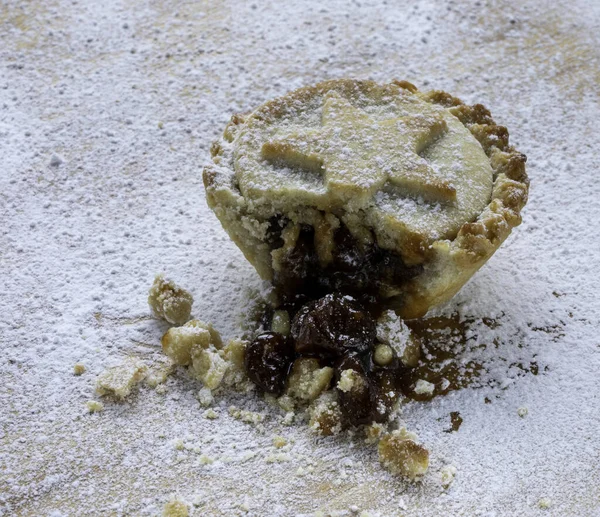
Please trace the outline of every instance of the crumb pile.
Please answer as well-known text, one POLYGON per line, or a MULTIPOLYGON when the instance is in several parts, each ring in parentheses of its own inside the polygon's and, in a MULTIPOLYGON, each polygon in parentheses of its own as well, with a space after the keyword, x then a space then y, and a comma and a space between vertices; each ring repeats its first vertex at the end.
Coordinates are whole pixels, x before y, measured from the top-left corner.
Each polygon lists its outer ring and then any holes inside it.
POLYGON ((510 2, 416 0, 400 9, 383 0, 326 3, 313 1, 180 3, 116 0, 104 2, 52 0, 33 4, 7 0, 0 5, 0 263, 4 285, 0 293, 0 515, 159 515, 166 511, 203 515, 520 515, 595 516, 600 512, 600 429, 599 250, 595 221, 600 217, 599 148, 600 8, 582 0, 552 7, 540 0, 521 5, 510 2), (453 301, 430 316, 432 340, 424 351, 444 372, 443 378, 423 377, 434 388, 420 385, 421 394, 404 405, 399 425, 417 433, 430 450, 429 471, 420 484, 410 485, 379 468, 376 448, 365 446, 363 435, 316 439, 290 412, 276 410, 261 399, 233 393, 215 398, 178 366, 169 376, 159 342, 169 325, 151 316, 146 300, 154 275, 162 271, 193 294, 192 318, 213 323, 226 342, 236 337, 262 284, 205 204, 200 168, 209 161, 209 147, 233 112, 242 112, 297 87, 336 77, 409 80, 421 88, 446 89, 469 103, 483 102, 510 131, 512 144, 527 154, 532 186, 523 224, 453 301), (144 364, 144 381, 122 387, 123 402, 94 398, 97 375, 120 364, 144 364))

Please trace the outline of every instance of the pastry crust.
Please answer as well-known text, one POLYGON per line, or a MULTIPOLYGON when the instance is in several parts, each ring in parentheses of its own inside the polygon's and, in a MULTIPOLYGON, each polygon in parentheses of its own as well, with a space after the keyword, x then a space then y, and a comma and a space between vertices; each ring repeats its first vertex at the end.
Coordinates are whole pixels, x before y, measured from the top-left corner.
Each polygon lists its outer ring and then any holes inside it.
POLYGON ((375 242, 384 249, 396 251, 409 266, 418 265, 421 271, 400 286, 388 285, 381 289, 381 297, 404 318, 422 317, 431 307, 449 300, 490 257, 521 221, 521 211, 527 200, 529 182, 525 170, 526 157, 509 145, 507 129, 495 123, 487 109, 479 104, 467 106, 459 99, 441 91, 420 92, 415 86, 405 81, 395 81, 385 86, 369 81, 334 80, 303 88, 266 103, 249 115, 234 115, 225 129, 222 140, 213 144, 211 152, 214 163, 205 167, 203 176, 208 203, 234 241, 264 279, 272 280, 282 257, 294 247, 302 224, 308 224, 317 230, 315 239, 320 265, 325 266, 331 254, 332 234, 342 222, 360 243, 375 242), (343 213, 331 198, 308 198, 306 202, 295 198, 290 222, 281 234, 283 246, 275 250, 268 241, 269 216, 281 211, 278 201, 266 202, 260 197, 242 193, 232 156, 232 150, 248 126, 289 116, 290 107, 307 104, 316 97, 323 98, 330 91, 361 95, 378 100, 398 96, 404 102, 427 103, 443 113, 449 123, 456 118, 479 143, 491 168, 491 191, 476 214, 437 239, 403 227, 403 222, 378 214, 370 215, 360 206, 343 213), (325 199, 325 206, 316 206, 325 199))

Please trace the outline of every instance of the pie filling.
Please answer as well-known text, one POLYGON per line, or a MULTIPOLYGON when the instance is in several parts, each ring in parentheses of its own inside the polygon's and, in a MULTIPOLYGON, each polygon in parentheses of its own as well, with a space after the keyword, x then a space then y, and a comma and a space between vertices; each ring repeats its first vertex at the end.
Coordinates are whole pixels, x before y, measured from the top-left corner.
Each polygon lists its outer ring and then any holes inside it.
MULTIPOLYGON (((308 359, 317 360, 316 368, 329 368, 334 371, 324 390, 332 384, 341 416, 341 427, 349 427, 376 422, 386 422, 402 394, 408 394, 412 379, 409 374, 411 369, 402 362, 393 348, 378 341, 375 317, 351 296, 332 292, 321 298, 303 303, 306 298, 302 296, 283 304, 276 312, 286 311, 292 322, 288 333, 268 331, 259 334, 247 347, 245 357, 245 368, 250 379, 265 393, 280 396, 290 387, 290 379, 299 364, 308 359)), ((266 311, 262 323, 263 328, 275 328, 273 311, 266 311)))
POLYGON ((323 246, 322 240, 313 226, 306 224, 299 225, 295 242, 287 246, 282 234, 290 225, 289 220, 282 216, 275 216, 270 219, 267 231, 267 242, 273 252, 273 284, 284 303, 299 299, 313 300, 330 293, 346 294, 354 297, 371 310, 382 305, 382 293, 389 291, 391 285, 396 292, 401 290, 402 285, 422 272, 423 265, 407 266, 397 253, 380 248, 376 242, 362 243, 354 237, 341 221, 328 238, 327 252, 317 249, 323 246), (323 253, 327 254, 327 261, 323 260, 323 253))

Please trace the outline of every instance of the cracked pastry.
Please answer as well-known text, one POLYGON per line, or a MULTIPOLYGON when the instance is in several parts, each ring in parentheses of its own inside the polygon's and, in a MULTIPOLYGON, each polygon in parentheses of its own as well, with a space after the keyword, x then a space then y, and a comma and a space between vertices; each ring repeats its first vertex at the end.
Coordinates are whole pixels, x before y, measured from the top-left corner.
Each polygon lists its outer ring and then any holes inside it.
POLYGON ((493 254, 521 220, 520 212, 527 200, 528 182, 525 170, 526 157, 509 145, 507 128, 497 125, 482 105, 469 106, 441 91, 421 92, 410 83, 397 81, 387 84, 346 79, 329 81, 299 89, 266 103, 246 115, 234 115, 220 140, 211 147, 213 163, 205 168, 203 176, 208 204, 262 278, 273 283, 284 301, 301 294, 313 300, 331 292, 370 297, 407 319, 423 316, 430 308, 451 298, 493 254))

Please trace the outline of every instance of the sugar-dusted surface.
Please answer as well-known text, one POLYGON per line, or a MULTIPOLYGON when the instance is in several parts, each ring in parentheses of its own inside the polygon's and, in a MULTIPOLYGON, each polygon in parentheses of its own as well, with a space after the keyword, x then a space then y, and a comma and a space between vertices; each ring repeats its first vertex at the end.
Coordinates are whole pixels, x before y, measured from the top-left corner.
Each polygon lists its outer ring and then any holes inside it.
POLYGON ((292 515, 323 511, 371 510, 375 515, 523 515, 594 516, 600 514, 600 387, 599 239, 596 226, 600 213, 598 108, 600 10, 589 2, 577 0, 561 7, 549 2, 416 2, 398 9, 386 2, 233 2, 179 3, 134 1, 25 3, 9 0, 0 5, 0 265, 2 276, 0 328, 0 513, 7 515, 153 515, 174 492, 195 507, 198 515, 292 515), (380 470, 375 451, 344 439, 315 440, 303 425, 283 427, 281 417, 256 399, 216 399, 217 419, 208 419, 194 396, 199 387, 181 375, 170 380, 164 396, 146 388, 124 404, 106 403, 104 412, 89 416, 86 407, 98 372, 130 355, 148 359, 157 354, 165 326, 149 317, 146 294, 156 272, 164 271, 194 293, 194 315, 213 322, 228 337, 236 334, 237 319, 245 312, 245 291, 260 286, 254 272, 222 230, 204 202, 199 168, 208 160, 208 146, 233 112, 243 111, 295 87, 342 75, 385 81, 397 77, 421 86, 445 89, 469 102, 483 102, 510 130, 513 143, 528 155, 532 189, 523 224, 485 267, 441 313, 458 313, 469 322, 467 347, 458 355, 465 365, 474 360, 487 368, 474 386, 427 403, 410 402, 403 416, 409 429, 417 431, 431 451, 431 470, 422 485, 410 486, 380 470), (262 430, 232 417, 226 409, 231 405, 266 413, 262 430), (440 470, 449 463, 458 469, 453 485, 443 491, 440 470), (455 410, 464 420, 458 432, 444 433, 455 410), (538 364, 539 375, 524 374, 518 365, 538 364), (289 444, 276 450, 272 436, 282 435, 289 444), (83 376, 72 375, 77 361, 87 365, 83 376), (478 342, 498 344, 481 350, 478 342))

